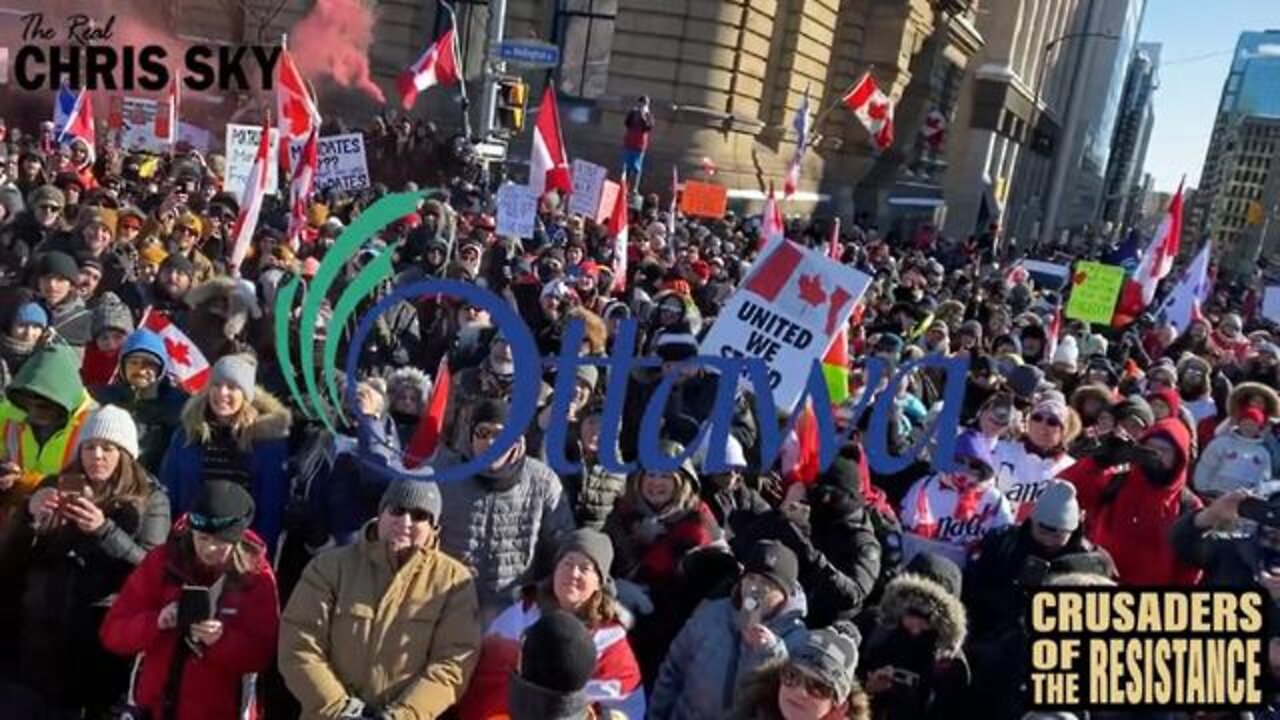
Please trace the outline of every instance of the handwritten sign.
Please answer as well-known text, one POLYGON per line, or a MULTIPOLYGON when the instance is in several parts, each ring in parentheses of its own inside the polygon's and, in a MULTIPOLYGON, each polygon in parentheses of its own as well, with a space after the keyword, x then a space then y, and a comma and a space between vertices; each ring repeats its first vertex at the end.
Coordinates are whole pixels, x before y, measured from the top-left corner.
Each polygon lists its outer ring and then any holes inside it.
MULTIPOLYGON (((350 133, 341 135, 320 137, 317 144, 317 167, 315 185, 315 191, 320 192, 333 188, 344 190, 354 190, 369 187, 370 182, 363 136, 359 133, 350 133)), ((303 151, 304 142, 291 143, 290 151, 294 163, 303 151)))
POLYGON ((681 198, 681 212, 687 216, 698 217, 719 218, 723 217, 727 209, 727 188, 718 184, 690 180, 685 182, 681 198))
POLYGON ((568 209, 571 214, 579 214, 585 217, 596 217, 601 204, 601 197, 607 177, 607 169, 602 166, 575 158, 572 164, 572 177, 573 187, 569 202, 568 209))
MULTIPOLYGON (((260 140, 261 127, 248 125, 228 124, 226 128, 226 174, 222 188, 236 197, 242 197, 256 157, 260 140)), ((266 188, 268 193, 275 193, 278 188, 278 162, 274 161, 278 156, 278 129, 272 128, 269 135, 268 175, 266 188)))
POLYGON ((1065 311, 1065 317, 1091 323, 1110 324, 1115 310, 1117 300, 1125 279, 1125 271, 1121 267, 1088 261, 1077 262, 1072 278, 1070 295, 1065 311))
POLYGON ((496 234, 503 236, 529 238, 533 236, 536 222, 537 198, 527 185, 506 184, 499 188, 497 196, 496 234))
POLYGON ((621 189, 620 184, 611 180, 605 180, 601 193, 598 209, 593 212, 597 223, 602 225, 608 222, 611 217, 618 199, 621 189))

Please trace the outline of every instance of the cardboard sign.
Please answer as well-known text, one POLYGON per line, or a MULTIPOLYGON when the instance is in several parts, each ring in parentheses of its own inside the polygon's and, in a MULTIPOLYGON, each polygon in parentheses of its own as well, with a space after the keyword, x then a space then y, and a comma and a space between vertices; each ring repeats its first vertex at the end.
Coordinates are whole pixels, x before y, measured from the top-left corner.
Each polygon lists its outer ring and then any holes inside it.
POLYGON ((685 182, 681 196, 681 211, 685 216, 696 217, 723 218, 727 209, 727 188, 718 184, 690 180, 685 182))
POLYGON ((166 151, 168 145, 155 135, 155 119, 159 106, 157 101, 143 98, 126 97, 122 99, 120 122, 120 146, 124 151, 135 152, 139 151, 158 153, 166 151))
MULTIPOLYGON (((261 127, 248 125, 228 124, 226 128, 225 154, 226 160, 226 174, 222 188, 237 198, 242 197, 256 157, 260 140, 261 127)), ((279 131, 272 127, 269 132, 269 152, 268 173, 266 189, 268 193, 275 193, 279 187, 278 178, 278 153, 279 131)))
POLYGON ((757 357, 767 363, 774 400, 780 411, 794 411, 816 360, 821 361, 836 334, 845 327, 856 305, 862 298, 871 280, 870 276, 834 261, 822 254, 787 241, 773 243, 767 254, 755 262, 748 274, 711 327, 701 344, 700 354, 721 357, 757 357))
POLYGON ((621 191, 621 187, 619 183, 609 180, 605 180, 601 193, 598 208, 593 212, 597 223, 602 225, 608 222, 611 217, 621 191))
POLYGON ((1269 286, 1265 288, 1262 306, 1262 313, 1264 317, 1276 323, 1280 323, 1280 286, 1269 286))
MULTIPOLYGON (((343 190, 354 190, 369 187, 370 181, 363 135, 358 132, 334 136, 320 137, 317 144, 317 168, 314 186, 315 192, 321 192, 334 187, 343 190)), ((296 163, 306 142, 301 141, 292 143, 290 149, 292 162, 296 163)))
POLYGON ((1077 263, 1072 279, 1070 294, 1064 314, 1067 318, 1080 320, 1091 323, 1110 325, 1115 309, 1117 300, 1125 280, 1125 271, 1121 267, 1089 261, 1082 261, 1077 263))
POLYGON ((527 185, 506 184, 499 188, 497 196, 496 234, 503 236, 529 238, 533 236, 536 224, 537 198, 527 185))
POLYGON ((601 197, 607 177, 607 169, 602 166, 575 158, 572 164, 572 176, 573 188, 569 199, 568 210, 571 214, 577 214, 587 217, 597 217, 597 211, 601 205, 601 197))

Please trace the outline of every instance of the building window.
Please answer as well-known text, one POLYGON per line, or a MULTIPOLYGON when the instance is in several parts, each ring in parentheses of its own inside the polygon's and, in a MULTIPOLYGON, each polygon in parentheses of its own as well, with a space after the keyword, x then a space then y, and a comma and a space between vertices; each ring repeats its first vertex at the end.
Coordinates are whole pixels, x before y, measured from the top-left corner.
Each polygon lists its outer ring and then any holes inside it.
POLYGON ((589 99, 599 98, 605 94, 617 11, 617 0, 557 0, 554 41, 563 49, 557 88, 565 96, 589 99))
MULTIPOLYGON (((455 5, 458 26, 455 30, 458 56, 461 61, 464 78, 471 81, 482 79, 487 41, 487 26, 489 17, 488 0, 456 0, 455 5)), ((433 37, 439 37, 451 24, 449 13, 438 5, 433 33, 433 37)))

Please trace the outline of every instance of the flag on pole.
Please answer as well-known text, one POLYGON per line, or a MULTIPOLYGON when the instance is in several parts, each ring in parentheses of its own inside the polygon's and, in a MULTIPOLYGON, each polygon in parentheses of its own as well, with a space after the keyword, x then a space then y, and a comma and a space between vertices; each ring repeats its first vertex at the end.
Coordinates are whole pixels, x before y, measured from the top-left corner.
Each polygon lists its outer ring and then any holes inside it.
POLYGON ((809 110, 809 89, 807 86, 801 105, 798 110, 792 126, 797 136, 797 142, 793 157, 787 172, 784 184, 784 199, 790 198, 796 191, 800 177, 802 160, 809 140, 810 115, 809 110))
POLYGON ((154 120, 154 134, 158 140, 170 144, 176 143, 178 136, 178 111, 179 95, 177 74, 175 74, 168 88, 165 99, 159 107, 154 120))
POLYGON ((806 485, 812 484, 819 475, 820 464, 818 423, 811 402, 807 402, 796 423, 793 432, 784 445, 781 455, 782 466, 784 477, 788 484, 797 482, 806 485))
POLYGON ((672 169, 671 200, 667 225, 667 233, 668 239, 674 238, 675 232, 679 190, 679 179, 677 166, 673 164, 672 169))
POLYGON ((1113 324, 1122 325, 1141 314, 1153 301, 1160 281, 1169 274, 1179 250, 1182 225, 1183 187, 1181 183, 1160 225, 1139 260, 1137 268, 1122 290, 1113 324))
POLYGON ((870 134, 876 147, 883 151, 892 145, 894 138, 894 128, 893 107, 891 101, 880 89, 870 73, 866 73, 842 99, 842 103, 855 114, 870 134))
POLYGON ((530 165, 529 186, 535 197, 540 198, 549 190, 560 190, 564 195, 572 191, 572 184, 567 154, 565 150, 554 89, 549 83, 544 92, 539 109, 535 128, 530 165))
POLYGON ((90 162, 96 157, 96 137, 91 100, 87 90, 82 90, 78 93, 73 92, 65 84, 60 87, 55 100, 54 117, 54 136, 58 145, 66 145, 77 139, 83 140, 87 144, 90 162))
POLYGON ((267 189, 269 153, 269 138, 270 128, 264 120, 258 150, 241 198, 239 212, 230 234, 233 241, 233 248, 230 260, 232 268, 238 268, 246 257, 258 222, 258 218, 267 189))
POLYGON ((1044 357, 1051 360, 1055 357, 1061 334, 1062 320, 1062 310, 1061 306, 1056 306, 1046 334, 1044 357))
POLYGON ((847 326, 837 333, 822 360, 823 372, 832 405, 842 404, 850 399, 849 381, 850 377, 850 360, 848 336, 848 330, 847 326))
POLYGON ((300 245, 300 240, 307 223, 308 202, 312 194, 318 163, 318 129, 315 129, 308 137, 302 151, 290 185, 290 223, 287 234, 287 241, 291 248, 297 251, 300 245))
POLYGON ((156 333, 162 339, 168 358, 168 372, 180 387, 189 393, 195 393, 203 389, 209 378, 210 366, 206 358, 192 340, 162 311, 148 308, 139 325, 156 333))
POLYGON ((293 173, 293 165, 290 153, 294 143, 305 142, 312 132, 320 130, 321 120, 316 103, 287 49, 282 48, 277 65, 276 87, 277 117, 279 132, 279 161, 280 167, 293 173))
POLYGON ((765 248, 772 244, 774 240, 780 240, 784 238, 785 234, 782 217, 775 196, 774 189, 771 183, 762 217, 762 225, 757 250, 763 252, 765 248))
POLYGON ((629 230, 628 205, 628 189, 625 175, 621 178, 619 191, 607 227, 609 235, 614 238, 614 249, 612 263, 614 283, 611 291, 620 292, 625 290, 627 277, 629 230))
POLYGON ((1208 272, 1211 254, 1211 243, 1206 243, 1194 259, 1168 297, 1162 304, 1158 314, 1168 322, 1176 326, 1179 333, 1185 332, 1192 321, 1203 317, 1202 309, 1209 296, 1211 284, 1208 272))
POLYGON ((841 226, 839 217, 836 217, 833 221, 828 247, 828 256, 832 259, 838 262, 842 261, 844 253, 844 248, 841 239, 841 226))
POLYGON ((437 85, 447 87, 455 85, 459 82, 459 76, 454 29, 450 28, 439 38, 430 45, 422 55, 400 74, 397 80, 397 86, 402 98, 402 105, 406 111, 411 109, 419 93, 437 85))
POLYGON ((403 454, 403 462, 406 468, 411 469, 419 467, 432 457, 438 447, 450 393, 451 376, 447 354, 440 361, 429 399, 423 409, 423 414, 403 454))

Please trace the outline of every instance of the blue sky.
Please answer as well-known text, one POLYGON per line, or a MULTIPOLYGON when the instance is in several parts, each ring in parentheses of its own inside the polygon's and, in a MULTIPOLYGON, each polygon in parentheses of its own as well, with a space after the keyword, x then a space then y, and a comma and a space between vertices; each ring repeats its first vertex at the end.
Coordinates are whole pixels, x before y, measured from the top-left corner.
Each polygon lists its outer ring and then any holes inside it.
POLYGON ((1155 95, 1155 125, 1146 160, 1146 171, 1153 174, 1157 190, 1173 191, 1184 172, 1191 187, 1197 184, 1211 132, 1218 102, 1236 41, 1242 31, 1280 28, 1280 3, 1276 0, 1149 0, 1141 36, 1143 41, 1163 43, 1162 64, 1159 70, 1160 86, 1155 95))

